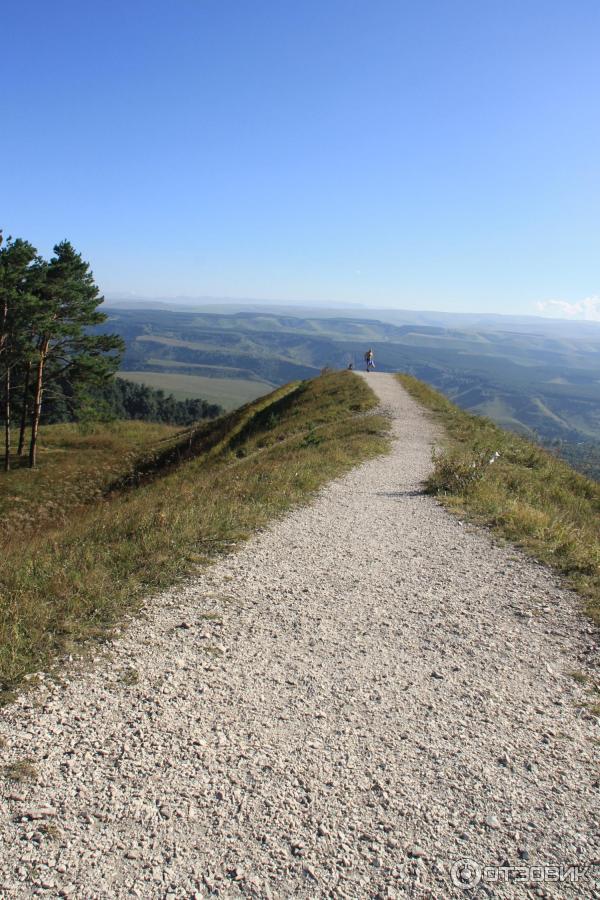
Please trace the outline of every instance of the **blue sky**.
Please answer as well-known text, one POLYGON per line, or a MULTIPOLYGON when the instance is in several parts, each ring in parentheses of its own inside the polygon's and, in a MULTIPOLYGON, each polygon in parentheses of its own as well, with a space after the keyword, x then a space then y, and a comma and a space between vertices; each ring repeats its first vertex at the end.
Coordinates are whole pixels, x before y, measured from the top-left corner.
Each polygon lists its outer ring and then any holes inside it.
POLYGON ((600 4, 595 0, 422 0, 186 0, 89 3, 35 0, 3 9, 0 222, 6 233, 28 237, 46 254, 57 240, 67 236, 90 260, 102 290, 111 294, 225 296, 447 310, 533 313, 549 302, 569 305, 545 308, 558 314, 600 316, 600 141, 600 4))

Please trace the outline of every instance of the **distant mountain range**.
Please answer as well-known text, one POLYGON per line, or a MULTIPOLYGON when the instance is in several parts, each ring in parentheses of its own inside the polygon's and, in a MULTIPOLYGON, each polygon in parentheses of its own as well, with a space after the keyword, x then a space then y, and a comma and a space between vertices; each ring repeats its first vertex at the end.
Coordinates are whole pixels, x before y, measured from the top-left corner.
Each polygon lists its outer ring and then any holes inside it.
POLYGON ((154 387, 164 375, 185 377, 188 396, 196 381, 198 392, 213 378, 254 382, 256 391, 297 378, 311 377, 327 366, 335 368, 360 365, 365 348, 373 348, 378 369, 385 371, 405 370, 431 383, 468 410, 490 416, 499 424, 545 441, 600 441, 600 323, 525 317, 384 310, 353 310, 253 307, 226 306, 198 309, 126 308, 108 304, 109 328, 120 332, 128 345, 122 368, 130 372, 151 374, 154 387))
POLYGON ((373 308, 360 304, 335 304, 311 305, 270 302, 261 300, 209 297, 185 297, 145 299, 141 297, 113 297, 105 299, 105 307, 142 311, 147 309, 194 313, 224 314, 250 313, 291 316, 302 319, 339 318, 348 318, 402 325, 408 324, 461 329, 515 331, 522 333, 565 334, 572 337, 600 337, 600 321, 579 320, 542 316, 487 313, 460 313, 429 310, 409 310, 385 308, 373 308))

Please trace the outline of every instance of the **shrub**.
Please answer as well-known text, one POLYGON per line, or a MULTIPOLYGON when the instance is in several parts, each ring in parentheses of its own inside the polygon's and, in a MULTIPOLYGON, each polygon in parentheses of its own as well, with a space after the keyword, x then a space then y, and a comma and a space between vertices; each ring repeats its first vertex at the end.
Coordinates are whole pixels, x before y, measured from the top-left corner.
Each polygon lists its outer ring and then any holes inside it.
POLYGON ((471 453, 461 449, 452 450, 433 453, 433 471, 426 481, 426 492, 433 495, 448 494, 463 494, 467 492, 484 477, 489 467, 497 458, 495 451, 483 450, 471 453))

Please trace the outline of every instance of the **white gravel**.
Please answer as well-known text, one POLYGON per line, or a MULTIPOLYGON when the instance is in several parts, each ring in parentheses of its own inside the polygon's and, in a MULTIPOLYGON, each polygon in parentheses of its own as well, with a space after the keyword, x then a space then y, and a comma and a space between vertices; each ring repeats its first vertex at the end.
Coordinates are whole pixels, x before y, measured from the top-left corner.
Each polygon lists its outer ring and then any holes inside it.
MULTIPOLYGON (((483 866, 582 863, 599 857, 595 721, 582 704, 589 694, 570 674, 592 665, 593 633, 574 595, 562 589, 548 571, 449 515, 419 488, 429 466, 434 430, 426 417, 389 374, 368 375, 369 380, 393 416, 396 441, 391 455, 369 462, 327 487, 312 505, 293 512, 190 582, 155 599, 98 660, 60 687, 47 682, 1 713, 4 763, 32 758, 39 781, 16 783, 0 778, 0 893, 1 897, 160 898, 256 896, 263 898, 440 898, 474 896, 451 882, 451 867, 464 856, 483 866)), ((575 883, 479 883, 479 897, 600 897, 589 874, 575 883)))

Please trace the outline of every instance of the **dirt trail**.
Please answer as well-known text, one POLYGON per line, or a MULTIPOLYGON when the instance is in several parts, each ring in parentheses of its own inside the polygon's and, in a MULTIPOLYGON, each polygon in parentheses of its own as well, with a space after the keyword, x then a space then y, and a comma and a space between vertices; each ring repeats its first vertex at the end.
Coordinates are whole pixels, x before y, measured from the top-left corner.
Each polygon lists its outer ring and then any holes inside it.
MULTIPOLYGON (((149 603, 144 617, 132 623, 91 670, 60 688, 44 685, 1 714, 4 763, 31 759, 39 780, 16 783, 0 778, 0 895, 4 897, 142 898, 193 897, 336 898, 467 897, 475 894, 452 883, 452 866, 465 857, 481 866, 583 863, 598 857, 598 773, 594 766, 593 719, 580 704, 588 695, 570 673, 581 670, 591 655, 592 631, 572 594, 561 589, 548 571, 456 520, 420 491, 435 434, 427 418, 390 375, 369 374, 369 381, 395 420, 393 454, 369 462, 324 489, 312 505, 294 511, 197 578, 149 603)), ((575 882, 518 884, 480 883, 478 897, 600 897, 589 874, 575 882)))

